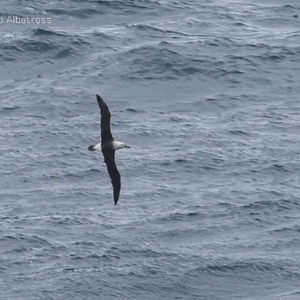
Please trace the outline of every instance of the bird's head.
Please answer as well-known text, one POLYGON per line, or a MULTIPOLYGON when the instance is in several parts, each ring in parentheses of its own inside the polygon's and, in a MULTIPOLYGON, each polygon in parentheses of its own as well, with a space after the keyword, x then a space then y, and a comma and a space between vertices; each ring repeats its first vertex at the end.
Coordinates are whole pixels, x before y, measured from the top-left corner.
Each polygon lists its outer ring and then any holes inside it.
POLYGON ((114 141, 113 144, 114 149, 117 150, 124 148, 131 148, 128 146, 124 144, 126 143, 115 141, 114 141))
POLYGON ((121 143, 121 147, 124 148, 130 148, 130 146, 125 145, 127 144, 121 143))

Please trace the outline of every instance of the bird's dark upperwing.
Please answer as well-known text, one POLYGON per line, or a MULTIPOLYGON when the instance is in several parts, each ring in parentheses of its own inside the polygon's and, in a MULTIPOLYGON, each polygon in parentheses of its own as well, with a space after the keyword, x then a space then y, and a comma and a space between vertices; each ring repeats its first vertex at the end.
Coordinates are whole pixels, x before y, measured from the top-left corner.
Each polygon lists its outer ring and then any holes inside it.
POLYGON ((111 179, 112 184, 113 188, 114 200, 115 205, 117 204, 119 197, 121 186, 120 174, 119 173, 115 163, 115 150, 111 149, 107 149, 103 148, 102 151, 104 158, 105 164, 106 162, 108 172, 111 179))
POLYGON ((100 122, 101 134, 101 143, 103 144, 107 142, 112 141, 113 139, 110 128, 110 121, 111 115, 107 105, 106 104, 101 97, 98 94, 96 95, 99 107, 101 111, 101 118, 100 122))

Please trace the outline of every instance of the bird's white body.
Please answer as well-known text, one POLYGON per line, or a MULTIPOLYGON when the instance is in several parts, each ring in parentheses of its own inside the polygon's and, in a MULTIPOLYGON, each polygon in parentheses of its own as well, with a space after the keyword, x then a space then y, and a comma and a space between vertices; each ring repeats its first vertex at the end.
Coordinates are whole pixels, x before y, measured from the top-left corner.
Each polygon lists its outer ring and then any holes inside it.
POLYGON ((96 151, 101 151, 102 150, 101 143, 99 143, 95 145, 94 144, 93 149, 96 151))
MULTIPOLYGON (((124 144, 125 143, 119 142, 114 140, 113 142, 112 140, 112 146, 114 150, 118 150, 122 148, 127 147, 129 147, 124 144)), ((95 151, 101 151, 102 149, 101 143, 97 143, 99 144, 94 145, 94 147, 93 147, 95 151)))

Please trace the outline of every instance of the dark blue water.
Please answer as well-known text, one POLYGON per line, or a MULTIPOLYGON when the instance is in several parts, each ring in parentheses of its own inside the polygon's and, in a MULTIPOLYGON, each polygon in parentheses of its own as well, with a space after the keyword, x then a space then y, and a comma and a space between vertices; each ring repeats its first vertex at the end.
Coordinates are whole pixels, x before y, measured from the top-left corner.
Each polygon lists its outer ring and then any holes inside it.
POLYGON ((119 299, 292 300, 300 298, 300 101, 300 1, 164 1, 6 1, 1 1, 0 48, 0 173, 0 300, 25 299, 119 299), (122 177, 122 189, 118 205, 114 206, 111 185, 101 153, 87 152, 87 146, 99 142, 99 111, 95 96, 96 92, 103 97, 112 112, 112 130, 115 138, 130 145, 131 149, 118 151, 115 158, 122 177), (21 24, 6 21, 14 16, 25 18, 21 24), (43 18, 50 18, 50 24, 37 24, 43 18))

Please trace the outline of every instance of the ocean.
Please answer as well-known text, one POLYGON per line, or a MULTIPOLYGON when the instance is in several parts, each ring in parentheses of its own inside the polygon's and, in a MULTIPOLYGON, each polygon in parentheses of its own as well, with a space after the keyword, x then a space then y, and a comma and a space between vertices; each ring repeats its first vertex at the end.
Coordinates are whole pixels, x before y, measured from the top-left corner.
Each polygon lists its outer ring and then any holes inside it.
POLYGON ((0 165, 0 300, 70 299, 75 300, 114 299, 169 300, 182 299, 217 300, 300 300, 300 83, 300 5, 298 0, 233 0, 175 1, 167 0, 13 1, 3 0, 0 5, 0 165), (88 146, 100 142, 99 111, 95 95, 100 94, 111 110, 111 127, 114 138, 132 147, 116 152, 116 163, 121 175, 122 187, 118 205, 114 205, 111 184, 102 154, 88 151, 88 146))

